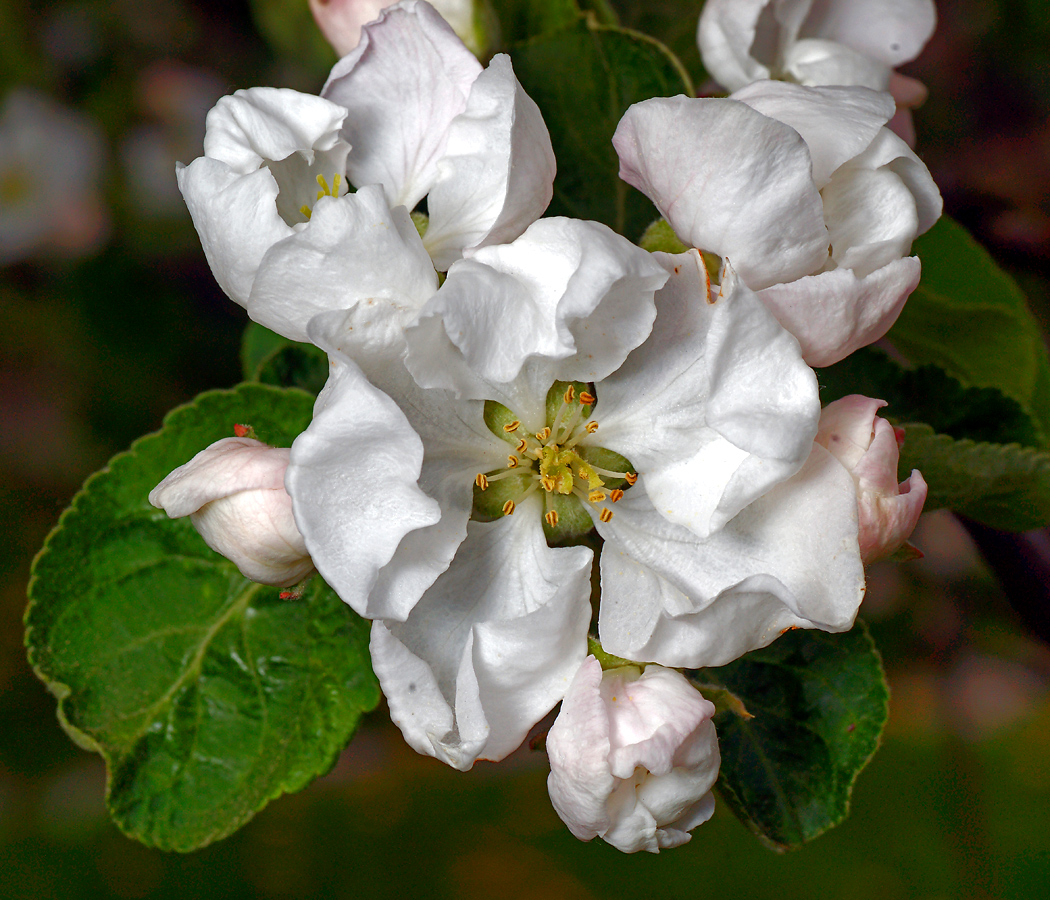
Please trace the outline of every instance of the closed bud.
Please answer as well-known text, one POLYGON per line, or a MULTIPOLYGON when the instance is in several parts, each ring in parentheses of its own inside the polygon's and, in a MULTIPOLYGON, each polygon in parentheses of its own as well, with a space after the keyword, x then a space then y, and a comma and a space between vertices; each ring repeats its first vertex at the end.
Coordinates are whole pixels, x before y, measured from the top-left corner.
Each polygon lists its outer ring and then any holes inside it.
POLYGON ((149 495, 149 501, 175 519, 188 515, 208 546, 232 561, 246 578, 259 583, 283 587, 298 583, 313 571, 313 564, 293 517, 291 499, 284 487, 284 475, 289 459, 289 449, 272 448, 251 438, 235 437, 217 441, 167 476, 149 495))

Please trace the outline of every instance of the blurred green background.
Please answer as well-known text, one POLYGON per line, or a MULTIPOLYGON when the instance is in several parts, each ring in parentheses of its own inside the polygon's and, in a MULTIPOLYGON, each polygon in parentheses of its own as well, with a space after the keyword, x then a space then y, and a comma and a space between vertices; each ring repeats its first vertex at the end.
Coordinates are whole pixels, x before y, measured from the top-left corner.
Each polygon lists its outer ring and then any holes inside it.
MULTIPOLYGON (((205 389, 231 385, 239 379, 238 346, 246 316, 215 286, 174 182, 173 163, 200 155, 205 113, 220 95, 259 83, 317 91, 334 56, 317 36, 303 0, 209 3, 204 0, 106 0, 32 4, 0 0, 0 105, 14 95, 34 98, 44 176, 26 197, 8 163, 13 157, 10 118, 0 119, 0 252, 0 352, 0 489, 6 538, 0 547, 0 898, 478 897, 1019 898, 1050 896, 1050 648, 1024 631, 959 524, 946 514, 927 515, 915 541, 928 555, 920 563, 876 565, 863 612, 883 652, 894 695, 885 745, 858 781, 852 818, 801 851, 781 857, 766 850, 722 808, 684 849, 626 858, 602 843, 580 844, 566 832, 546 800, 546 757, 525 748, 499 766, 483 763, 465 775, 411 753, 381 709, 372 715, 331 773, 300 794, 278 800, 226 842, 187 856, 151 851, 121 836, 103 810, 104 770, 99 758, 74 746, 57 726, 54 702, 25 664, 21 620, 31 558, 84 478, 137 436, 158 427, 164 412, 205 389), (42 122, 66 122, 48 134, 42 122)), ((966 224, 1020 280, 1045 326, 1050 282, 1050 16, 1041 0, 961 0, 940 3, 941 27, 921 58, 904 69, 930 86, 930 101, 917 113, 918 149, 941 186, 948 211, 966 224)), ((702 74, 692 39, 699 4, 615 2, 625 24, 665 38, 695 75, 702 74)))

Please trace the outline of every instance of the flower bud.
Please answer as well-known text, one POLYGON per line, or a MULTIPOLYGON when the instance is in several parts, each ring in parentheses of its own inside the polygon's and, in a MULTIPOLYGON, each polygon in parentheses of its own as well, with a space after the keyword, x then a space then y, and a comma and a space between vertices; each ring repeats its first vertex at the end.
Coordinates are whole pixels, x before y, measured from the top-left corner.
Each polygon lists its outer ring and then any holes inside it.
POLYGON ((293 518, 291 499, 284 487, 284 475, 289 459, 290 450, 272 448, 256 440, 243 437, 220 439, 167 476, 149 495, 149 502, 174 518, 188 516, 209 547, 232 561, 246 578, 259 583, 285 587, 296 584, 313 571, 313 564, 293 518))
POLYGON ((589 656, 577 672, 546 740, 551 767, 547 788, 556 811, 576 837, 586 841, 598 836, 624 852, 653 851, 685 844, 691 837, 688 831, 710 818, 715 807, 711 788, 718 775, 720 756, 713 721, 714 707, 677 671, 650 664, 643 672, 633 665, 603 672, 596 658, 589 656))
POLYGON ((887 557, 904 545, 917 523, 927 495, 927 485, 918 470, 913 470, 909 479, 897 485, 897 469, 899 454, 899 439, 890 423, 876 416, 876 410, 887 405, 884 401, 857 395, 850 395, 828 405, 821 413, 816 441, 830 451, 852 475, 857 486, 860 550, 865 564, 887 557))

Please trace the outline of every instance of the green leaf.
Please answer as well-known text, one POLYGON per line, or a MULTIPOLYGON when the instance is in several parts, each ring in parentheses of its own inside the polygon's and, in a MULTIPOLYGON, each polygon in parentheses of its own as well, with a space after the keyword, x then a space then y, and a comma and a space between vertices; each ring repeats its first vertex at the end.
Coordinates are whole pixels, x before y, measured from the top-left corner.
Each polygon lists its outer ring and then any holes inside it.
POLYGON ((980 443, 967 439, 957 440, 947 435, 935 433, 928 425, 906 425, 899 467, 902 479, 915 467, 921 471, 930 489, 924 509, 947 508, 995 528, 1011 531, 1025 531, 1050 524, 1050 453, 1012 444, 980 443))
POLYGON ((316 396, 325 385, 329 372, 327 355, 314 345, 292 341, 274 333, 252 322, 245 332, 242 342, 242 363, 245 379, 279 387, 296 387, 316 396))
POLYGON ((546 214, 597 220, 635 241, 658 215, 651 201, 618 178, 619 162, 610 140, 628 106, 651 97, 693 93, 682 64, 663 46, 648 36, 595 24, 593 18, 585 18, 559 33, 545 35, 512 50, 516 76, 541 109, 549 131, 558 164, 553 200, 546 214))
POLYGON ((264 360, 276 351, 288 346, 297 346, 297 343, 274 332, 251 320, 246 327, 242 337, 241 350, 242 377, 247 381, 256 380, 257 373, 264 360))
POLYGON ((895 423, 915 422, 928 424, 936 431, 955 438, 997 443, 1016 443, 1040 449, 1044 446, 1039 426, 1017 401, 995 388, 966 387, 936 366, 928 365, 908 370, 881 351, 868 347, 857 351, 843 361, 818 371, 822 403, 826 404, 849 394, 860 394, 885 400, 889 405, 879 414, 895 423))
POLYGON ((913 250, 922 260, 922 280, 887 337, 913 364, 935 364, 968 387, 992 387, 1016 401, 1038 424, 1045 443, 1050 437, 1050 362, 1039 326, 1028 310, 1023 293, 959 224, 944 216, 932 229, 915 241, 913 250))
POLYGON ((745 718, 728 709, 715 714, 722 759, 718 790, 726 803, 762 840, 777 850, 795 849, 844 820, 855 780, 877 748, 888 713, 888 690, 877 651, 863 623, 843 635, 798 629, 726 666, 694 673, 698 683, 714 683, 735 695, 753 718, 745 718))
POLYGON ((504 48, 571 25, 582 15, 576 0, 490 0, 490 5, 499 22, 499 44, 504 48))
POLYGON ((226 836, 279 794, 299 790, 328 769, 350 738, 362 713, 377 705, 379 694, 368 656, 368 627, 315 575, 299 599, 281 599, 278 590, 249 582, 225 559, 208 549, 187 519, 171 520, 147 503, 146 493, 174 468, 217 439, 230 435, 233 422, 251 423, 262 440, 286 447, 310 420, 313 398, 300 391, 245 384, 234 390, 211 392, 169 414, 161 431, 141 439, 88 481, 49 537, 33 566, 25 641, 34 670, 59 700, 59 719, 75 742, 104 756, 108 768, 107 804, 120 829, 145 843, 165 849, 190 850, 226 836))
POLYGON ((306 3, 296 0, 250 0, 252 17, 258 30, 274 50, 289 62, 304 69, 306 73, 321 79, 325 78, 338 57, 319 29, 306 3))

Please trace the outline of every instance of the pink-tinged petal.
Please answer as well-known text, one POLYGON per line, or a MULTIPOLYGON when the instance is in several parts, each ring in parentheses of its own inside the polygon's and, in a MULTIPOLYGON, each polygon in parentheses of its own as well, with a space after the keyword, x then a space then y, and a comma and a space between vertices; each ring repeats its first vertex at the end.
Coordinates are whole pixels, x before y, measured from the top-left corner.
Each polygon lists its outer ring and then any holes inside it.
POLYGON ((551 199, 556 168, 550 138, 538 107, 524 92, 513 73, 509 57, 499 53, 472 86, 465 111, 452 120, 438 179, 428 197, 429 222, 424 241, 438 269, 445 270, 468 249, 513 241, 544 212, 551 199))
POLYGON ((356 47, 360 41, 362 27, 377 18, 381 11, 397 0, 309 0, 309 7, 317 24, 325 38, 340 57, 344 56, 356 47))
POLYGON ((860 3, 855 0, 832 0, 822 4, 820 9, 807 24, 807 35, 834 40, 853 48, 894 68, 917 57, 931 36, 936 26, 936 11, 933 0, 882 0, 860 3))
POLYGON ((368 618, 389 615, 389 610, 375 608, 369 597, 380 569, 390 561, 404 535, 439 521, 441 508, 417 486, 423 455, 423 446, 396 403, 369 383, 355 362, 330 352, 331 374, 316 402, 312 424, 294 441, 285 483, 293 501, 296 521, 318 569, 331 587, 358 613, 368 618))
POLYGON ((490 523, 470 522, 466 539, 448 570, 437 580, 404 623, 378 622, 373 626, 372 653, 374 668, 390 705, 391 717, 417 752, 436 757, 459 769, 468 770, 478 758, 498 760, 515 750, 533 725, 561 699, 586 653, 586 635, 590 614, 588 598, 591 551, 583 547, 549 549, 543 536, 539 503, 535 498, 520 505, 514 514, 490 523))
POLYGON ((810 154, 805 142, 795 130, 733 99, 652 98, 629 108, 612 139, 620 158, 620 177, 650 197, 681 239, 690 246, 708 250, 728 259, 753 291, 820 270, 827 261, 828 239, 821 200, 812 178, 810 154))
POLYGON ((273 246, 262 260, 249 297, 248 312, 254 320, 294 340, 307 341, 307 325, 313 316, 331 309, 347 309, 361 302, 392 301, 407 309, 418 311, 437 289, 437 275, 407 211, 403 207, 389 208, 380 186, 368 186, 355 193, 336 198, 324 197, 316 202, 309 224, 287 239, 273 246))
POLYGON ((365 27, 360 44, 335 65, 321 94, 349 110, 342 136, 353 147, 346 163, 349 176, 354 185, 382 184, 391 207, 403 205, 410 211, 437 182, 451 122, 467 108, 469 90, 481 71, 481 65, 439 14, 426 3, 411 0, 385 10, 377 21, 365 27))
POLYGON ((707 0, 703 6, 697 29, 697 40, 705 69, 730 92, 753 82, 769 78, 772 60, 766 59, 764 64, 752 55, 757 38, 760 45, 765 46, 775 39, 775 24, 763 20, 762 12, 769 4, 769 0, 707 0))
POLYGON ((796 42, 787 48, 784 54, 783 69, 785 74, 801 85, 842 85, 859 86, 878 91, 887 91, 892 70, 885 64, 835 41, 820 39, 804 39, 796 42))
POLYGON ((866 564, 888 557, 906 542, 916 527, 928 493, 928 487, 918 470, 912 470, 910 478, 900 484, 896 495, 888 496, 872 492, 864 492, 858 496, 858 510, 860 526, 860 542, 862 557, 866 564))
POLYGON ((176 168, 176 177, 211 269, 222 290, 235 302, 246 308, 260 261, 273 245, 294 233, 292 227, 279 216, 276 204, 279 188, 271 172, 267 168, 257 169, 246 175, 239 175, 224 163, 201 156, 188 166, 176 168))
MULTIPOLYGON (((895 71, 890 76, 888 88, 899 109, 914 109, 923 105, 928 97, 928 90, 924 83, 916 79, 901 74, 895 71)), ((914 146, 914 142, 910 142, 908 146, 914 146)))
POLYGON ((816 445, 801 472, 766 493, 705 541, 663 518, 636 486, 617 503, 612 520, 595 524, 605 541, 601 557, 602 593, 599 629, 606 651, 629 658, 653 660, 667 666, 703 667, 723 665, 756 648, 765 646, 792 626, 842 632, 852 626, 865 588, 858 539, 856 488, 850 475, 823 447, 816 445))
POLYGON ((896 320, 905 302, 920 281, 921 265, 917 257, 907 257, 894 261, 861 279, 850 269, 837 269, 806 277, 787 284, 774 285, 757 295, 782 325, 798 339, 806 363, 815 367, 828 366, 884 336, 896 320))
MULTIPOLYGON (((875 432, 878 410, 887 405, 885 401, 860 395, 849 395, 827 405, 821 412, 816 442, 825 447, 851 472, 855 470, 871 445, 875 432)), ((894 474, 896 470, 896 457, 893 461, 894 474)), ((894 454, 898 450, 894 440, 894 454)), ((897 482, 894 476, 893 485, 897 482)))
POLYGON ((740 101, 766 116, 785 124, 800 134, 807 146, 812 160, 812 179, 818 189, 822 189, 837 169, 866 150, 895 111, 891 96, 861 87, 811 87, 774 81, 766 81, 753 84, 733 94, 731 99, 740 101))
MULTIPOLYGON (((600 223, 552 217, 535 222, 513 243, 482 248, 452 266, 446 281, 422 314, 423 320, 439 317, 447 337, 475 378, 499 385, 513 381, 530 358, 556 363, 558 379, 596 381, 614 371, 650 331, 655 313, 652 297, 667 279, 667 272, 648 254, 600 223)), ((452 386, 447 379, 454 370, 435 350, 433 327, 422 326, 408 331, 408 367, 422 384, 452 386)), ((471 397, 471 378, 463 378, 454 388, 471 397)))

